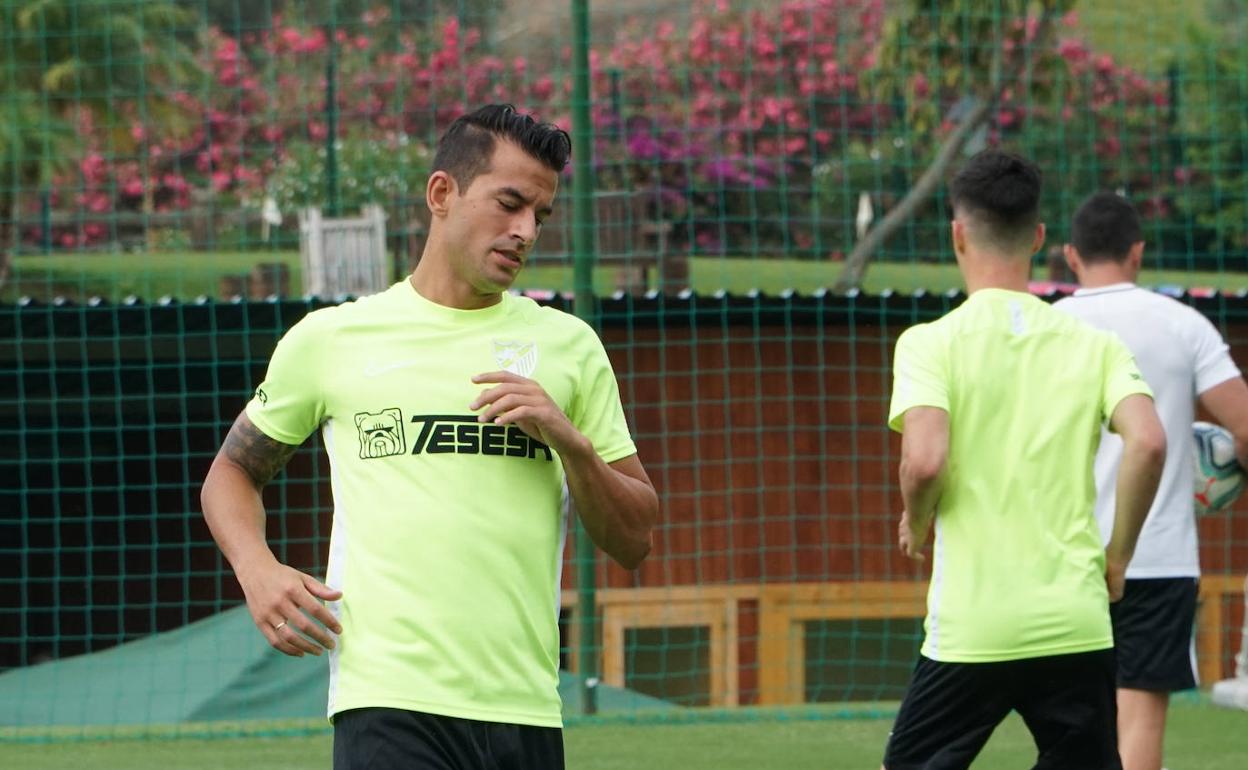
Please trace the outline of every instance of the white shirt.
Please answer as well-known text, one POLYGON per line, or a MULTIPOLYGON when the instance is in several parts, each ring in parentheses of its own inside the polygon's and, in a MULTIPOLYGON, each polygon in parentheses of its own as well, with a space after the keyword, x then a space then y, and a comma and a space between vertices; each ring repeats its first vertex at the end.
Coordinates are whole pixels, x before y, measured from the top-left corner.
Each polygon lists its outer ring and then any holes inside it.
MULTIPOLYGON (((1195 397, 1240 374, 1219 331, 1199 312, 1173 299, 1140 288, 1129 282, 1091 289, 1081 289, 1053 305, 1097 327, 1116 332, 1136 358, 1139 369, 1155 394, 1155 403, 1167 437, 1167 456, 1158 491, 1125 576, 1129 578, 1193 577, 1200 575, 1197 536, 1193 502, 1193 470, 1195 397)), ((1114 520, 1116 479, 1123 443, 1117 435, 1104 431, 1095 463, 1097 490, 1096 514, 1104 542, 1108 542, 1114 520)))

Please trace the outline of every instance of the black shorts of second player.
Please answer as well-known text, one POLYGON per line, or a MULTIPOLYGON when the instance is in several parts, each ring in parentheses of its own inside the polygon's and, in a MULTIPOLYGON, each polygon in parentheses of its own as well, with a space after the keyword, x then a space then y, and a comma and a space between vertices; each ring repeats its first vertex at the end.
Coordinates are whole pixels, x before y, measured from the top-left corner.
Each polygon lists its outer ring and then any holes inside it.
POLYGON ((1174 692, 1197 687, 1193 641, 1193 628, 1197 605, 1199 581, 1196 577, 1126 580, 1123 598, 1110 606, 1118 664, 1117 687, 1158 692, 1174 692))
POLYGON ((888 742, 883 763, 888 770, 963 770, 969 767, 996 728, 1012 710, 1017 711, 1033 735, 1039 755, 1033 770, 1122 770, 1117 748, 1114 651, 1109 650, 990 663, 942 663, 920 656, 888 742))
POLYGON ((363 708, 340 712, 334 716, 333 770, 561 770, 565 767, 562 729, 480 721, 388 708, 363 708))

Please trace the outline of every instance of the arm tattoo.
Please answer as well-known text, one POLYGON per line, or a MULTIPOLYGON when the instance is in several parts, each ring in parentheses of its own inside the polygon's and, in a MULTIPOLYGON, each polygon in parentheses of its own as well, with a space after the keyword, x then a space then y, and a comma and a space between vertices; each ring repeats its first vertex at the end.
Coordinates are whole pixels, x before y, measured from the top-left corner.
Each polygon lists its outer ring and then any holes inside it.
POLYGON ((251 478, 257 489, 261 488, 271 480, 297 450, 299 446, 286 444, 275 440, 261 432, 244 414, 240 414, 229 431, 221 450, 225 457, 241 469, 251 478))

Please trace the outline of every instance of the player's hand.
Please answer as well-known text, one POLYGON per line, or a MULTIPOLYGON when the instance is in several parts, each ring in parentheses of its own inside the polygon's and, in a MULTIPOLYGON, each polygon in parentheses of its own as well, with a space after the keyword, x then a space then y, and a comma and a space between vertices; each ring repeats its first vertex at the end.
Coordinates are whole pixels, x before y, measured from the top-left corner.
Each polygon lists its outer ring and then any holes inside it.
POLYGON ((1122 597, 1125 589, 1125 579, 1126 563, 1121 563, 1111 559, 1107 558, 1105 576, 1109 597, 1111 603, 1119 601, 1122 597))
POLYGON ((925 556, 922 552, 923 545, 926 539, 926 531, 920 532, 915 531, 911 517, 908 511, 903 512, 898 528, 898 542, 900 551, 910 559, 920 562, 925 561, 925 556))
POLYGON ((536 381, 504 371, 496 371, 473 376, 472 381, 477 384, 494 384, 495 386, 484 391, 468 406, 472 410, 485 409, 478 417, 478 421, 504 425, 514 424, 527 434, 563 454, 580 443, 585 442, 585 438, 572 424, 565 414, 536 381))
POLYGON ((293 568, 273 560, 270 564, 239 572, 239 577, 253 621, 272 647, 289 656, 301 657, 305 654, 319 655, 335 646, 335 639, 328 633, 341 634, 341 625, 320 600, 333 601, 341 598, 342 593, 293 568))

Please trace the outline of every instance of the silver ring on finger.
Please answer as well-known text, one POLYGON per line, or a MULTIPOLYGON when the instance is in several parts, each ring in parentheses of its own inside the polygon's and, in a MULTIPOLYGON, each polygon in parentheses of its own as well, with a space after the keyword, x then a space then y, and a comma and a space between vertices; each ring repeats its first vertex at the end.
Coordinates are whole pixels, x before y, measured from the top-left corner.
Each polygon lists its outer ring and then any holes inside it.
POLYGON ((274 627, 274 631, 276 632, 281 630, 281 629, 287 625, 287 620, 286 622, 285 620, 280 623, 274 627))

